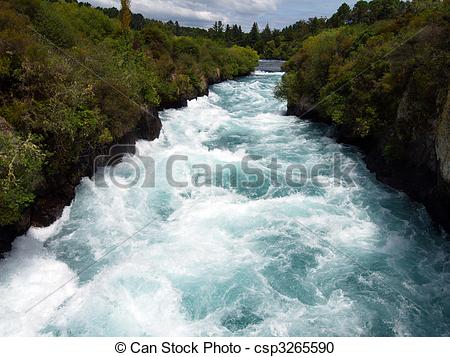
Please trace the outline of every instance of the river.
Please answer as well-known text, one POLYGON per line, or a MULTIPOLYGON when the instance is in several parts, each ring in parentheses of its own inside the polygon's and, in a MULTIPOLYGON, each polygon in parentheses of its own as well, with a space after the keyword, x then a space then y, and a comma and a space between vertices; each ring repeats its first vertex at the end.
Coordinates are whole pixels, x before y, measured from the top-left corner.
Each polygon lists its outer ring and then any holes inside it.
MULTIPOLYGON (((51 336, 428 336, 450 335, 450 245, 445 233, 433 225, 423 206, 413 202, 405 195, 378 182, 365 166, 361 154, 354 148, 338 144, 330 137, 326 126, 284 116, 286 104, 274 98, 273 91, 282 74, 258 71, 252 76, 212 86, 210 95, 190 102, 187 108, 162 111, 163 131, 159 140, 138 142, 139 161, 148 171, 145 177, 154 177, 155 184, 139 183, 125 189, 119 185, 101 184, 101 178, 83 179, 72 202, 59 221, 47 228, 33 228, 24 236, 17 239, 9 256, 0 262, 0 335, 51 336), (265 175, 259 185, 234 184, 234 179, 255 180, 259 177, 242 167, 242 159, 265 175), (337 160, 344 168, 352 168, 339 183, 330 165, 337 160), (237 169, 218 182, 215 166, 230 164, 237 169), (302 169, 311 177, 302 184, 294 184, 284 179, 289 171, 293 179, 301 179, 302 169), (212 183, 202 176, 197 163, 212 167, 212 183), (167 179, 168 161, 175 159, 172 176, 177 185, 167 179), (275 157, 279 168, 275 174, 268 169, 275 157)), ((102 172, 125 186, 136 173, 132 157, 126 157, 124 162, 102 172)))

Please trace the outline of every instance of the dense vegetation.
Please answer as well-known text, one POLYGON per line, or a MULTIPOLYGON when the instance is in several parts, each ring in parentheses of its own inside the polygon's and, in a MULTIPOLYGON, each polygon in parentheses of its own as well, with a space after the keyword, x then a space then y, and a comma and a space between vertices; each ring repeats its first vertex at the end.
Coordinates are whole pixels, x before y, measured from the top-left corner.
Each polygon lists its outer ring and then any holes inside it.
MULTIPOLYGON (((367 24, 371 24, 377 21, 397 17, 409 11, 411 7, 411 3, 398 0, 374 0, 369 2, 363 0, 357 2, 352 9, 348 4, 343 3, 333 15, 329 18, 322 18, 314 17, 307 20, 302 20, 279 31, 274 30, 271 35, 268 25, 260 35, 255 37, 259 39, 253 47, 264 56, 269 57, 288 59, 296 52, 306 38, 317 34, 326 29, 330 29, 337 28, 344 25, 367 24)), ((257 24, 254 24, 252 29, 256 34, 257 24)))
MULTIPOLYGON (((264 58, 281 59, 287 59, 295 53, 305 39, 310 36, 315 35, 326 29, 337 28, 344 25, 367 24, 372 24, 377 21, 394 18, 401 16, 411 11, 414 7, 412 3, 398 0, 374 0, 369 2, 365 1, 358 1, 352 9, 344 2, 339 8, 330 18, 314 17, 307 20, 302 20, 281 30, 273 29, 267 24, 263 29, 259 27, 258 23, 254 23, 251 29, 248 33, 244 33, 239 25, 225 25, 219 21, 214 24, 207 32, 196 32, 197 35, 209 36, 211 38, 222 41, 229 46, 235 44, 244 46, 248 46, 254 49, 264 58)), ((177 33, 190 32, 190 29, 178 27, 175 23, 175 30, 177 33)))
MULTIPOLYGON (((315 115, 333 122, 349 140, 358 141, 383 136, 383 154, 388 161, 401 160, 406 156, 414 137, 427 135, 424 125, 430 117, 435 115, 444 104, 449 86, 450 64, 450 2, 430 1, 415 1, 398 8, 407 9, 402 15, 391 18, 354 24, 344 20, 344 25, 334 29, 325 30, 304 40, 299 50, 286 64, 287 72, 277 90, 277 94, 288 101, 291 112, 308 117, 315 115)), ((367 5, 372 6, 380 1, 373 1, 367 5)), ((384 1, 396 5, 398 1, 384 1)))
MULTIPOLYGON (((416 10, 420 3, 440 3, 442 0, 415 0, 411 1, 391 0, 374 0, 370 1, 360 0, 352 8, 344 2, 330 18, 320 17, 313 17, 306 20, 301 20, 282 29, 272 29, 268 23, 263 28, 255 22, 247 33, 243 30, 240 24, 227 24, 217 20, 209 29, 195 28, 182 26, 176 21, 163 22, 144 18, 143 14, 132 14, 131 27, 136 30, 140 30, 148 24, 157 24, 174 35, 215 40, 225 46, 231 47, 235 45, 253 48, 262 58, 275 59, 287 59, 293 56, 306 38, 317 34, 327 29, 339 28, 344 25, 369 25, 382 20, 393 19, 403 16, 416 10)), ((118 8, 97 8, 111 18, 118 19, 120 15, 118 8)), ((89 3, 79 3, 80 6, 92 7, 89 3)))
MULTIPOLYGON (((208 29, 194 28, 182 26, 176 21, 170 21, 166 23, 144 18, 142 14, 133 14, 131 25, 134 29, 139 30, 149 23, 156 23, 178 36, 189 36, 197 38, 208 38, 218 41, 229 47, 234 45, 251 47, 258 52, 261 57, 272 59, 287 59, 294 55, 304 39, 325 29, 337 28, 345 24, 370 24, 380 20, 392 18, 403 15, 413 8, 412 3, 398 0, 374 0, 369 2, 365 1, 358 1, 352 9, 345 3, 341 5, 334 15, 329 18, 315 17, 300 21, 283 29, 271 29, 268 23, 263 29, 255 22, 248 33, 244 32, 241 26, 236 24, 232 25, 226 24, 221 21, 216 21, 212 27, 208 29)), ((119 10, 115 8, 98 8, 111 18, 119 18, 119 10)), ((89 3, 80 3, 84 6, 91 7, 89 3)))
POLYGON ((228 48, 210 39, 176 36, 164 26, 156 22, 145 23, 140 30, 129 30, 135 19, 127 9, 127 1, 123 1, 125 8, 116 16, 108 16, 102 11, 70 1, 18 0, 0 0, 0 225, 14 224, 20 219, 22 211, 33 202, 39 189, 62 176, 71 177, 74 167, 80 159, 114 142, 133 129, 142 115, 153 108, 167 107, 204 93, 209 83, 250 73, 257 65, 258 56, 253 50, 235 46, 228 48))

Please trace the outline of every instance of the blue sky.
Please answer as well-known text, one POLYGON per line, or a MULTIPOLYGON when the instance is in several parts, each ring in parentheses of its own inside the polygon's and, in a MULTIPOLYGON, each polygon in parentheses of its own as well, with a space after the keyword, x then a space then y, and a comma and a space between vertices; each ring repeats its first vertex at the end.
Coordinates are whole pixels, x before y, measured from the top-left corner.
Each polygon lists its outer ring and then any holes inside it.
MULTIPOLYGON (((132 0, 132 11, 141 13, 147 17, 165 21, 169 20, 178 21, 182 24, 187 26, 210 27, 214 21, 221 20, 227 23, 237 23, 248 29, 255 20, 263 27, 268 22, 272 28, 281 28, 287 25, 292 24, 301 19, 317 16, 330 16, 345 0, 132 0)), ((82 0, 105 7, 120 7, 120 0, 82 0)), ((358 0, 347 0, 346 3, 352 6, 358 0)))

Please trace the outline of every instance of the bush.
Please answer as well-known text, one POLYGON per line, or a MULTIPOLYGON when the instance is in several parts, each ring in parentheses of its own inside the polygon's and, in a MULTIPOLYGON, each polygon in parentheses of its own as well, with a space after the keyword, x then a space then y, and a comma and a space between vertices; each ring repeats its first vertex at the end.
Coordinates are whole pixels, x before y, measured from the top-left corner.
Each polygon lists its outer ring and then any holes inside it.
POLYGON ((34 192, 41 176, 41 171, 44 160, 44 154, 34 142, 34 137, 29 135, 25 140, 11 133, 5 132, 0 132, 0 225, 6 225, 15 223, 19 220, 24 209, 32 203, 35 197, 34 192))
POLYGON ((198 58, 200 51, 198 44, 196 43, 194 39, 187 37, 182 36, 184 37, 175 37, 173 40, 173 53, 176 58, 178 58, 182 56, 183 55, 187 55, 191 56, 196 59, 198 59, 198 58))
POLYGON ((45 3, 42 3, 38 10, 33 22, 36 32, 45 39, 58 46, 64 48, 69 48, 75 45, 75 38, 73 33, 67 23, 62 20, 54 10, 52 6, 45 3))
POLYGON ((142 47, 145 51, 150 51, 149 55, 154 58, 158 59, 165 55, 170 54, 171 50, 171 45, 168 34, 162 27, 157 24, 150 24, 145 26, 142 30, 138 32, 136 36, 136 40, 142 47))

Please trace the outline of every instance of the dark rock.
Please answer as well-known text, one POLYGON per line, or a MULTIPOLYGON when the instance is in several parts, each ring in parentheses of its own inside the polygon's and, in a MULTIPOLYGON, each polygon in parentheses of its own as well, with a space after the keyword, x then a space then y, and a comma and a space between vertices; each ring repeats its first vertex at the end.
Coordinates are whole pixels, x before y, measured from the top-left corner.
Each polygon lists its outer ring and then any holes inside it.
POLYGON ((69 205, 74 195, 75 190, 73 186, 70 186, 71 195, 63 194, 57 194, 40 197, 33 206, 32 213, 31 225, 37 227, 43 227, 51 225, 54 222, 61 217, 61 213, 66 206, 69 205))
POLYGON ((2 257, 3 253, 7 252, 11 250, 11 245, 14 240, 16 237, 21 235, 21 232, 17 231, 15 226, 11 225, 7 225, 9 226, 4 226, 0 227, 0 257, 2 257))
POLYGON ((287 115, 297 116, 302 119, 308 120, 314 122, 320 122, 324 123, 331 124, 331 120, 325 117, 321 116, 319 112, 314 108, 309 99, 303 98, 301 102, 294 104, 288 103, 287 110, 287 115))
POLYGON ((24 210, 21 220, 17 224, 13 225, 4 226, 0 226, 0 257, 2 257, 3 253, 8 252, 11 248, 12 243, 16 237, 23 235, 27 231, 30 226, 31 222, 31 209, 24 210))

